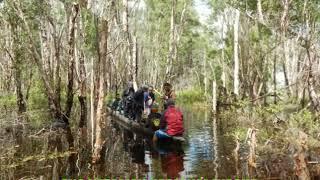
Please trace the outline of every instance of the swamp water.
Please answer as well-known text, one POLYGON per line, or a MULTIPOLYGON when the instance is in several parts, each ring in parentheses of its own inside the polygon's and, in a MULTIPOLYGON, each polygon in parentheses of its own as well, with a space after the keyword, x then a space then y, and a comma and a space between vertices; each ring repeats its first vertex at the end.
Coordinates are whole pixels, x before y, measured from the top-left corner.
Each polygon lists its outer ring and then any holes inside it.
POLYGON ((115 122, 111 122, 106 133, 106 149, 103 149, 104 155, 104 162, 98 165, 91 166, 91 144, 75 142, 75 147, 80 147, 80 150, 69 149, 67 141, 62 130, 51 132, 37 136, 31 135, 27 132, 14 130, 14 129, 2 128, 0 142, 1 147, 0 172, 0 179, 55 179, 73 177, 83 178, 88 177, 111 178, 138 178, 140 179, 177 178, 187 179, 192 178, 220 178, 253 177, 257 175, 251 174, 243 175, 244 171, 249 172, 241 163, 241 155, 239 155, 240 159, 236 159, 234 149, 236 148, 235 137, 229 132, 236 128, 237 123, 224 119, 213 118, 208 110, 196 109, 190 106, 181 108, 184 115, 185 132, 184 136, 187 141, 181 144, 173 143, 169 145, 163 144, 153 145, 151 139, 127 130, 115 122))

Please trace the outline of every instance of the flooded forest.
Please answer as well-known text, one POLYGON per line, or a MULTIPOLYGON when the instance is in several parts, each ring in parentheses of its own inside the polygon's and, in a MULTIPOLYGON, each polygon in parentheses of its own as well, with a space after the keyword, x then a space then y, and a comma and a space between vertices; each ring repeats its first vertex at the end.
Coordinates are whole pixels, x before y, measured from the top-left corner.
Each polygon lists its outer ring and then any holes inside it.
POLYGON ((320 0, 312 0, 126 0, 0 0, 0 179, 171 179, 320 179, 320 0), (161 123, 164 118, 164 84, 170 84, 176 95, 175 106, 182 111, 184 132, 179 141, 155 142, 152 131, 146 131, 144 124, 124 115, 120 109, 112 108, 116 101, 123 102, 123 93, 130 83, 135 91, 145 86, 152 87, 155 94, 153 102, 160 107, 161 123))

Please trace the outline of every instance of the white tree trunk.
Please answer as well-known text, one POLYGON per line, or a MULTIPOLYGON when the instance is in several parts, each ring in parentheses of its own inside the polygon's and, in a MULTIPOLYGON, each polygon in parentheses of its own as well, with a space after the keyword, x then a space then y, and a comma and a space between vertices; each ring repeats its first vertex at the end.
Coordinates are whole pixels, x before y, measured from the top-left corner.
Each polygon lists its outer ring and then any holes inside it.
POLYGON ((204 48, 203 53, 203 60, 204 64, 203 65, 204 79, 204 88, 205 96, 207 96, 208 85, 207 84, 208 79, 207 76, 207 67, 206 69, 207 65, 206 58, 206 52, 204 48))
POLYGON ((101 29, 101 33, 100 31, 101 37, 99 45, 99 64, 98 64, 100 67, 98 73, 99 73, 98 88, 98 98, 96 114, 96 122, 95 141, 93 155, 93 163, 98 163, 101 159, 101 151, 104 145, 105 140, 104 139, 102 132, 105 127, 104 115, 105 115, 104 101, 105 93, 105 74, 110 72, 105 72, 108 70, 105 65, 106 64, 108 60, 107 56, 108 42, 108 22, 106 21, 102 21, 101 29))
POLYGON ((133 83, 134 89, 137 90, 137 71, 136 73, 137 66, 136 51, 137 53, 136 44, 136 40, 134 36, 132 36, 129 30, 129 26, 128 21, 129 21, 128 4, 128 0, 123 0, 123 9, 124 7, 123 14, 123 29, 127 43, 127 48, 129 52, 128 55, 129 69, 129 73, 130 79, 133 83))
POLYGON ((215 113, 217 109, 216 110, 217 106, 217 97, 216 86, 216 82, 217 81, 213 80, 212 87, 212 109, 213 113, 215 113))
POLYGON ((284 36, 283 39, 284 37, 283 44, 283 73, 285 81, 285 86, 287 86, 288 90, 288 95, 290 96, 292 94, 291 90, 290 81, 289 76, 290 78, 290 63, 289 52, 288 41, 284 39, 286 38, 284 36))
POLYGON ((176 44, 175 37, 175 20, 176 6, 177 0, 172 0, 171 20, 170 27, 170 33, 169 48, 169 52, 167 60, 166 75, 165 79, 168 80, 170 79, 171 74, 172 66, 175 50, 175 42, 176 44))
POLYGON ((94 101, 95 97, 94 99, 94 62, 92 57, 91 59, 91 63, 92 67, 91 71, 91 75, 90 92, 90 111, 91 127, 91 138, 92 148, 92 152, 94 149, 94 141, 95 125, 95 116, 94 101))
POLYGON ((103 125, 103 115, 104 97, 104 73, 101 73, 102 71, 100 73, 99 83, 98 98, 97 110, 96 115, 96 119, 95 140, 93 158, 93 162, 95 162, 99 161, 101 156, 100 154, 102 149, 103 143, 102 133, 103 125))
POLYGON ((125 33, 128 32, 128 0, 123 0, 123 8, 124 8, 123 12, 122 16, 123 14, 122 20, 123 18, 123 30, 125 33))
POLYGON ((235 95, 239 95, 239 64, 238 47, 238 40, 239 26, 239 22, 240 12, 237 10, 234 11, 236 12, 235 14, 234 31, 234 91, 235 95))
POLYGON ((260 23, 264 23, 264 20, 262 10, 261 0, 257 0, 257 4, 258 18, 260 23))
POLYGON ((225 10, 222 16, 222 20, 221 37, 222 42, 221 59, 222 71, 221 78, 223 87, 226 88, 226 74, 225 70, 226 72, 225 65, 225 50, 224 52, 225 47, 224 38, 225 34, 224 30, 225 32, 225 10))
POLYGON ((133 36, 133 40, 132 44, 133 42, 132 57, 132 68, 131 66, 132 72, 132 78, 134 90, 137 91, 138 88, 137 83, 137 79, 138 69, 137 62, 138 64, 137 60, 138 56, 137 58, 137 40, 136 36, 133 36))

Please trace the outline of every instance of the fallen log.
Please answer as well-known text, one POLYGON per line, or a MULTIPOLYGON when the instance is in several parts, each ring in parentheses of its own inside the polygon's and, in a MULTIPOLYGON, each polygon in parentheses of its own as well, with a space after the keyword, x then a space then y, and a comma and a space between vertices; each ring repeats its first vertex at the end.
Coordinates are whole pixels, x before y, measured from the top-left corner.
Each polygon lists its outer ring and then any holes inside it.
POLYGON ((111 113, 111 115, 117 118, 113 120, 119 123, 126 128, 130 130, 131 130, 142 133, 146 135, 151 136, 153 135, 153 131, 152 130, 145 127, 143 127, 138 123, 134 121, 127 118, 121 114, 120 113, 120 112, 112 110, 109 108, 106 109, 111 113))

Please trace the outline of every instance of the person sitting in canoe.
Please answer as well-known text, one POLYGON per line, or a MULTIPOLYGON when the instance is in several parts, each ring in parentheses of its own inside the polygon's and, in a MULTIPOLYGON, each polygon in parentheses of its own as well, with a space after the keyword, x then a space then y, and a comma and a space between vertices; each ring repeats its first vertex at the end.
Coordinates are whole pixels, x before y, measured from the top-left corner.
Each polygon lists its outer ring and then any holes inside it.
POLYGON ((164 94, 163 98, 164 100, 164 109, 168 108, 166 106, 168 100, 171 99, 175 101, 176 100, 176 96, 172 86, 171 84, 166 82, 166 84, 165 82, 163 86, 164 94))
POLYGON ((166 106, 167 108, 163 114, 160 121, 160 129, 154 132, 153 141, 155 142, 159 139, 167 139, 171 138, 175 136, 182 136, 184 131, 183 122, 183 115, 181 111, 177 108, 175 106, 175 101, 172 99, 168 99, 166 103, 166 106))
POLYGON ((151 112, 148 116, 148 120, 147 123, 145 127, 148 128, 152 129, 154 131, 158 130, 159 128, 161 116, 162 116, 161 113, 158 112, 159 108, 158 104, 155 102, 154 102, 151 107, 151 112))

